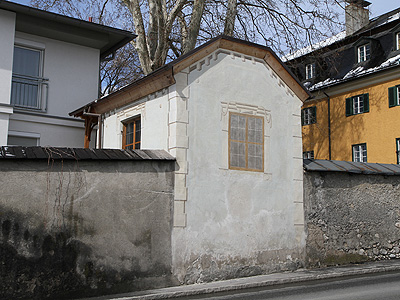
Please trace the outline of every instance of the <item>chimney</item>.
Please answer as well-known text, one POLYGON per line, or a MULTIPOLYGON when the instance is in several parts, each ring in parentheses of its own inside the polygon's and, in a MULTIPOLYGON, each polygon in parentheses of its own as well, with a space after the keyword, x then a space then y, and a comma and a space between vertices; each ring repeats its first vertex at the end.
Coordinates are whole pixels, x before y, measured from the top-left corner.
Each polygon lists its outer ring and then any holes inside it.
POLYGON ((367 8, 371 3, 367 1, 361 0, 345 0, 348 4, 345 9, 345 17, 346 33, 346 37, 356 32, 369 23, 369 9, 367 8))

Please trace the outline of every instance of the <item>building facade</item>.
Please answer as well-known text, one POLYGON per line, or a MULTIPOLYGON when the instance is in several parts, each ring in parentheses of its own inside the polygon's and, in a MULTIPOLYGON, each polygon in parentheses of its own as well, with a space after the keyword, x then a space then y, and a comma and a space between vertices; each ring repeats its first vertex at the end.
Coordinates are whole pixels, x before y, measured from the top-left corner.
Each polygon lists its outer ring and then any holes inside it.
POLYGON ((101 143, 104 148, 147 149, 164 149, 177 158, 177 163, 175 172, 172 243, 172 264, 173 274, 180 282, 189 283, 267 273, 275 270, 296 268, 303 264, 305 240, 302 187, 302 173, 300 110, 302 103, 309 95, 269 48, 228 37, 218 37, 143 78, 120 90, 73 112, 75 116, 84 116, 85 111, 101 114, 101 143))
POLYGON ((123 45, 133 39, 134 35, 128 32, 47 12, 6 1, 0 1, 0 35, 1 39, 0 54, 0 145, 15 145, 36 146, 43 145, 78 147, 83 147, 82 134, 84 130, 84 123, 80 120, 69 117, 67 113, 74 108, 97 98, 99 91, 99 70, 100 60, 104 58, 123 45))
MULTIPOLYGON (((347 24, 346 33, 341 33, 330 40, 334 42, 323 48, 312 51, 306 54, 298 53, 287 62, 313 95, 304 105, 302 110, 303 154, 304 158, 327 159, 364 162, 399 163, 400 137, 399 115, 400 57, 400 8, 371 20, 362 19, 357 23, 347 24)), ((346 14, 354 13, 361 18, 368 18, 368 1, 347 1, 351 2, 346 9, 346 14)))

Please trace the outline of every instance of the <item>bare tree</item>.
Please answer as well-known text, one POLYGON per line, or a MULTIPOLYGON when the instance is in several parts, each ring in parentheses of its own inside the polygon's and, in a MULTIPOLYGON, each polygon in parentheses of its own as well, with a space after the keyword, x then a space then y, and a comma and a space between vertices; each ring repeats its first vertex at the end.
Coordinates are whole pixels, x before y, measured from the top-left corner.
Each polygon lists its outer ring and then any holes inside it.
POLYGON ((31 0, 35 6, 45 9, 51 9, 69 15, 85 19, 91 11, 95 11, 99 23, 134 29, 137 37, 133 43, 144 74, 148 74, 162 66, 170 59, 177 57, 193 49, 196 45, 220 34, 226 34, 254 42, 262 43, 271 47, 280 54, 294 50, 316 42, 337 32, 341 25, 338 18, 341 0, 149 0, 145 1, 133 0, 79 0, 75 1, 61 0, 31 0))

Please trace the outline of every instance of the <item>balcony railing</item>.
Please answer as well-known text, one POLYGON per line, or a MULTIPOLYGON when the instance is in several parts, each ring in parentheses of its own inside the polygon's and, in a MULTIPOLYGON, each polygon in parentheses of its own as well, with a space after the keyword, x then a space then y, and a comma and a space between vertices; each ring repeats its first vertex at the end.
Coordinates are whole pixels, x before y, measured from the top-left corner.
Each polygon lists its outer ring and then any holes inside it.
POLYGON ((13 74, 12 79, 11 102, 12 106, 23 108, 36 110, 45 111, 47 107, 48 89, 48 79, 38 77, 34 77, 22 75, 13 74))

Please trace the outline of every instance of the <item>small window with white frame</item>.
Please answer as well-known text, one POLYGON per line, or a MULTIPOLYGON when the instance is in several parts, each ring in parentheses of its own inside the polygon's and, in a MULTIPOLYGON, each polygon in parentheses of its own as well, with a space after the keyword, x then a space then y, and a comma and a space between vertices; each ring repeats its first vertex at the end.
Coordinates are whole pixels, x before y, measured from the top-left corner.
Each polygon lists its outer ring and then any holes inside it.
POLYGON ((349 116, 369 112, 369 94, 367 93, 347 98, 346 99, 346 116, 349 116))
POLYGON ((306 77, 307 81, 309 79, 313 79, 315 76, 315 63, 310 63, 312 64, 307 64, 306 67, 306 77))
POLYGON ((396 138, 396 152, 397 164, 400 164, 400 138, 396 138))
POLYGON ((362 144, 353 145, 352 148, 353 162, 367 162, 367 150, 366 143, 362 143, 362 144))
POLYGON ((358 47, 357 50, 357 62, 360 63, 366 61, 370 59, 370 44, 365 44, 363 45, 358 47))
POLYGON ((397 32, 395 35, 395 50, 400 50, 400 32, 397 32))
POLYGON ((311 151, 304 151, 303 154, 303 159, 314 159, 314 152, 313 150, 311 151))
POLYGON ((302 126, 309 125, 316 123, 316 106, 311 106, 313 107, 310 107, 302 109, 301 114, 301 116, 302 126))

